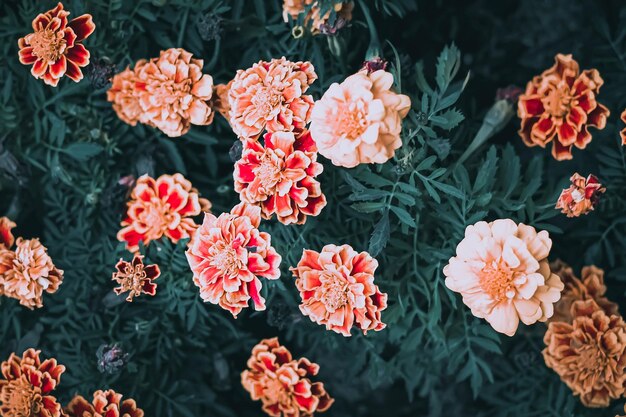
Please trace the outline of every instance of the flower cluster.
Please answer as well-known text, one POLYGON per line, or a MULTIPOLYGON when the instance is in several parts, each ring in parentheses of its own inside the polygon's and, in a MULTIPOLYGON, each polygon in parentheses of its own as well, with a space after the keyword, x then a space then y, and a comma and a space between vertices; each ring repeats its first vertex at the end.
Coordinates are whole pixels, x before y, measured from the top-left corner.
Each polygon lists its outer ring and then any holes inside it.
POLYGON ((211 76, 202 73, 203 60, 193 58, 192 54, 180 48, 171 48, 161 52, 159 57, 148 60, 139 60, 132 71, 128 68, 113 77, 111 88, 107 91, 107 100, 113 103, 113 108, 121 120, 133 126, 140 122, 159 129, 169 137, 178 137, 185 134, 192 125, 207 125, 212 122, 214 113, 209 105, 213 92, 213 81, 211 76))
POLYGON ((157 284, 153 282, 159 277, 161 273, 158 265, 154 264, 148 265, 144 265, 143 260, 143 256, 136 254, 131 262, 124 261, 122 258, 116 265, 116 272, 113 273, 112 280, 118 283, 120 286, 114 289, 116 294, 128 293, 126 301, 132 302, 134 297, 144 294, 154 296, 156 293, 157 284))
POLYGON ((165 236, 175 243, 184 238, 189 238, 197 226, 192 218, 210 209, 211 203, 207 200, 199 197, 198 191, 180 173, 172 175, 162 175, 155 180, 146 174, 138 178, 131 193, 126 215, 121 223, 122 229, 116 234, 119 241, 126 242, 128 250, 135 252, 139 250, 139 241, 146 245, 153 241, 165 236))
POLYGON ((46 84, 56 87, 59 81, 64 75, 76 82, 80 81, 83 77, 81 69, 89 64, 90 53, 81 43, 95 31, 95 25, 90 14, 85 14, 68 21, 69 12, 64 9, 63 4, 59 2, 56 7, 44 13, 39 14, 32 22, 33 32, 18 40, 20 62, 25 65, 32 65, 31 74, 38 79, 42 78, 46 84))
POLYGON ((526 326, 539 321, 545 323, 553 314, 554 308, 553 304, 558 301, 564 285, 558 275, 551 272, 547 258, 551 248, 552 242, 546 230, 538 232, 532 227, 521 223, 517 224, 509 219, 500 219, 489 223, 482 221, 466 228, 465 237, 456 247, 456 254, 444 268, 446 286, 453 291, 461 293, 464 302, 471 310, 474 316, 486 319, 496 331, 513 337, 521 320, 526 326))
POLYGON ((600 195, 606 191, 606 188, 602 186, 597 177, 590 175, 586 178, 575 172, 570 178, 571 186, 561 192, 555 207, 560 210, 569 217, 578 217, 588 213, 593 210, 600 200, 600 195))
POLYGON ((279 278, 281 257, 271 245, 271 238, 269 234, 257 230, 261 220, 261 211, 259 207, 241 203, 232 209, 230 213, 223 213, 218 217, 206 212, 203 223, 195 232, 186 252, 186 256, 193 274, 193 281, 200 289, 202 299, 213 304, 217 304, 229 311, 235 318, 252 299, 256 311, 265 310, 265 301, 260 293, 262 285, 259 277, 274 280, 279 278))
POLYGON ((351 335, 351 330, 354 325, 365 333, 369 330, 379 331, 387 327, 381 320, 381 311, 387 308, 387 294, 380 292, 378 286, 374 284, 374 273, 379 263, 366 252, 357 253, 350 245, 335 246, 331 244, 324 247, 320 253, 310 250, 305 250, 297 266, 291 269, 296 279, 296 286, 300 292, 302 301, 300 309, 304 315, 309 316, 311 320, 347 337, 351 335))
POLYGON ((19 238, 15 241, 10 230, 16 225, 4 216, 0 221, 0 294, 9 297, 19 300, 20 304, 31 309, 43 307, 42 297, 44 292, 53 293, 57 291, 63 280, 63 271, 56 268, 47 252, 47 248, 37 239, 27 239, 19 238), (10 249, 15 242, 15 250, 10 249))
POLYGON ((329 27, 329 22, 332 11, 336 13, 334 26, 346 24, 352 20, 352 14, 354 7, 354 3, 350 1, 348 2, 338 2, 333 5, 333 10, 329 10, 323 14, 318 0, 283 0, 283 18, 286 23, 290 17, 295 20, 301 14, 306 12, 303 24, 308 27, 310 24, 311 34, 316 35, 322 33, 332 32, 329 27))
POLYGON ((241 376, 242 385, 250 394, 253 400, 260 400, 263 404, 263 410, 272 417, 310 417, 316 412, 323 412, 329 409, 334 401, 325 390, 322 382, 313 382, 309 379, 319 373, 319 366, 305 358, 293 359, 291 354, 284 346, 280 345, 277 338, 263 340, 253 348, 252 354, 247 363, 248 369, 244 371, 241 376))
POLYGON ((92 402, 87 401, 85 398, 79 395, 73 398, 65 409, 66 417, 144 417, 144 412, 142 409, 137 407, 135 400, 131 399, 126 399, 122 401, 122 395, 112 390, 103 391, 99 390, 94 392, 92 402))

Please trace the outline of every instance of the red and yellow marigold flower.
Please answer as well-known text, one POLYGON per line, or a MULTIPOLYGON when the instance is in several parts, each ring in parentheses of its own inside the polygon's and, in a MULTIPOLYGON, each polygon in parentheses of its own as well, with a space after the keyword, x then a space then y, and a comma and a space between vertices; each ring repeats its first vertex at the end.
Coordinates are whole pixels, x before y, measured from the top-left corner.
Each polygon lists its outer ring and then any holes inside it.
POLYGON ((99 390, 93 393, 93 401, 90 403, 83 397, 79 395, 73 398, 65 409, 66 417, 144 417, 144 411, 138 407, 134 399, 126 399, 122 401, 122 395, 112 390, 105 391, 99 390))
POLYGON ((560 210, 569 217, 578 217, 588 213, 593 210, 600 200, 600 195, 606 191, 606 188, 602 186, 597 177, 590 175, 586 178, 575 172, 570 179, 572 185, 568 188, 563 190, 560 195, 556 204, 555 208, 560 210))
POLYGON ((0 217, 0 250, 3 248, 8 249, 12 247, 15 239, 12 233, 12 229, 17 225, 7 217, 0 217))
POLYGON ((136 253, 132 261, 128 262, 121 259, 116 265, 116 270, 112 276, 112 280, 120 285, 113 290, 117 294, 128 293, 126 301, 132 302, 134 297, 144 294, 154 296, 156 293, 157 284, 153 282, 161 275, 159 265, 155 264, 145 265, 143 262, 143 256, 136 253))

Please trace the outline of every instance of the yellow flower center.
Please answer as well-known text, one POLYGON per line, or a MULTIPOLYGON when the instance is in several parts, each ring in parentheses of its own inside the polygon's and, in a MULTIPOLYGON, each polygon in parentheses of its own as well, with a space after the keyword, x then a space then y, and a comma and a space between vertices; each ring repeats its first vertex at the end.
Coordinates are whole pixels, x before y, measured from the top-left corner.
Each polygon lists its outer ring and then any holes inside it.
POLYGON ((66 46, 66 42, 63 36, 63 32, 56 32, 46 29, 32 33, 29 39, 29 44, 33 49, 32 53, 37 57, 48 62, 56 62, 61 56, 65 50, 66 46))
POLYGON ((210 248, 209 253, 210 264, 224 274, 230 276, 236 276, 239 274, 239 270, 244 267, 243 263, 240 259, 235 249, 231 246, 222 241, 216 243, 210 248))
POLYGON ((501 259, 487 263, 483 269, 479 274, 479 284, 483 291, 488 294, 491 298, 497 302, 514 297, 516 292, 513 282, 514 278, 514 273, 501 259))
POLYGON ((35 388, 27 381, 25 376, 15 380, 9 381, 0 392, 0 403, 5 410, 8 409, 5 417, 30 417, 37 414, 41 411, 41 397, 39 388, 35 388))
POLYGON ((554 117, 562 117, 566 115, 570 108, 573 98, 571 94, 570 87, 562 80, 558 85, 552 86, 546 96, 542 100, 545 110, 554 117))
POLYGON ((346 282, 338 276, 334 274, 325 274, 324 278, 320 281, 322 281, 320 298, 322 303, 326 306, 327 310, 331 313, 344 306, 348 303, 348 287, 346 282))
POLYGON ((274 188, 280 179, 281 170, 272 160, 271 156, 266 154, 262 158, 261 163, 256 167, 253 170, 257 179, 258 179, 265 190, 268 190, 274 188))
POLYGON ((143 282, 147 277, 146 273, 145 273, 143 264, 139 264, 136 266, 134 268, 130 262, 129 264, 125 266, 125 276, 123 281, 121 285, 126 291, 132 291, 137 295, 141 293, 143 286, 143 282))
POLYGON ((368 105, 362 100, 357 100, 359 101, 346 103, 339 107, 336 114, 338 119, 334 125, 338 127, 337 135, 351 139, 355 139, 361 136, 366 131, 369 126, 369 123, 367 119, 368 105))
POLYGON ((148 235, 160 236, 165 230, 175 219, 175 215, 171 210, 169 204, 158 198, 153 198, 144 211, 139 216, 140 221, 149 229, 148 235))
POLYGON ((282 100, 281 95, 276 93, 269 88, 266 87, 257 89, 251 100, 252 103, 259 112, 264 115, 269 115, 272 111, 274 109, 280 105, 282 100))

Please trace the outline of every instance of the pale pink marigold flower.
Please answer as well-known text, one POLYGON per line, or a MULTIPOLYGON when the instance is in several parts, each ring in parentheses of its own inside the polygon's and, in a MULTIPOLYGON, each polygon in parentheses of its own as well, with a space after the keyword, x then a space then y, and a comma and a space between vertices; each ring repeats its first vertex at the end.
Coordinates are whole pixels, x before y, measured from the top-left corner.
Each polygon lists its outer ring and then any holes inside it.
POLYGON ((196 231, 186 252, 186 256, 193 274, 193 281, 200 289, 200 296, 204 301, 216 304, 232 313, 235 318, 252 299, 255 310, 265 310, 265 301, 260 293, 262 285, 259 277, 273 280, 279 278, 281 257, 271 245, 271 238, 269 234, 258 230, 261 219, 260 207, 240 203, 232 209, 230 213, 223 213, 218 217, 206 212, 203 223, 196 231))
POLYGON ((175 243, 182 239, 189 238, 197 226, 192 218, 210 209, 211 203, 207 200, 199 197, 198 191, 192 187, 191 182, 184 178, 180 173, 172 175, 162 175, 155 180, 146 174, 140 177, 136 182, 131 194, 126 216, 121 223, 122 228, 117 235, 118 240, 126 243, 129 251, 136 252, 140 241, 147 245, 152 241, 165 236, 175 243))
POLYGON ((317 149, 308 132, 297 138, 293 132, 277 132, 264 134, 264 146, 259 141, 245 140, 241 159, 236 163, 234 172, 235 188, 243 202, 260 206, 263 218, 270 219, 274 213, 282 224, 304 224, 308 216, 317 216, 326 204, 326 199, 316 178, 323 170, 323 166, 317 162, 317 149))
POLYGON ((247 363, 248 369, 242 372, 241 377, 242 386, 250 393, 252 399, 263 402, 263 411, 273 417, 312 417, 314 413, 327 411, 334 401, 326 391, 322 382, 313 382, 309 379, 319 373, 319 366, 305 358, 293 359, 291 353, 283 346, 279 344, 278 338, 263 340, 253 348, 252 354, 247 363))
POLYGON ((560 210, 569 217, 578 217, 593 210, 600 200, 600 195, 606 191, 596 176, 590 174, 586 179, 577 173, 574 173, 570 178, 572 185, 568 188, 562 191, 556 204, 555 208, 560 210))
POLYGON ((313 65, 309 62, 292 62, 283 57, 279 59, 273 59, 269 62, 260 61, 248 69, 238 71, 229 90, 230 122, 234 132, 242 139, 257 139, 264 129, 270 132, 287 131, 301 132, 309 121, 312 107, 314 102, 311 96, 304 94, 317 78, 313 65))
POLYGON ((14 241, 14 237, 12 233, 12 229, 17 225, 7 217, 0 217, 0 250, 5 249, 10 249, 13 245, 14 241))
POLYGON ((537 232, 533 227, 521 223, 517 224, 509 219, 500 219, 489 223, 482 221, 466 228, 465 237, 456 247, 456 256, 451 258, 443 270, 446 277, 445 285, 453 291, 461 293, 464 303, 470 308, 473 315, 487 320, 496 331, 512 336, 516 332, 520 320, 527 325, 548 320, 554 314, 554 305, 560 298, 564 285, 559 276, 551 272, 547 257, 553 244, 546 231, 537 232))
POLYGON ((209 105, 213 92, 213 81, 211 76, 202 73, 203 60, 193 58, 192 54, 180 48, 171 48, 161 52, 160 57, 149 60, 139 60, 132 71, 128 69, 112 78, 112 86, 107 93, 107 100, 113 103, 113 107, 123 121, 132 125, 140 122, 157 128, 170 137, 178 137, 186 133, 192 125, 207 125, 212 122, 214 114, 209 105))
POLYGON ((391 91, 393 77, 391 73, 381 70, 368 74, 367 69, 350 76, 340 84, 333 83, 320 99, 315 104, 311 118, 310 132, 318 147, 319 153, 331 160, 334 165, 351 168, 363 163, 383 163, 393 157, 396 151, 402 144, 400 136, 403 118, 407 115, 411 105, 410 97, 391 91))
POLYGON ((300 310, 313 321, 347 337, 351 335, 351 328, 355 326, 366 334, 369 330, 379 331, 387 327, 381 320, 381 312, 387 308, 387 294, 380 292, 378 286, 374 284, 374 273, 379 263, 366 252, 357 253, 350 245, 338 246, 331 244, 325 246, 320 253, 310 250, 304 250, 302 257, 297 266, 290 269, 296 279, 296 286, 300 292, 301 299, 300 310))
POLYGON ((0 250, 0 294, 19 300, 20 304, 31 309, 43 307, 42 297, 44 292, 53 293, 57 291, 63 280, 63 271, 56 268, 47 252, 47 248, 40 243, 38 239, 25 240, 17 238, 15 251, 4 249, 0 250))

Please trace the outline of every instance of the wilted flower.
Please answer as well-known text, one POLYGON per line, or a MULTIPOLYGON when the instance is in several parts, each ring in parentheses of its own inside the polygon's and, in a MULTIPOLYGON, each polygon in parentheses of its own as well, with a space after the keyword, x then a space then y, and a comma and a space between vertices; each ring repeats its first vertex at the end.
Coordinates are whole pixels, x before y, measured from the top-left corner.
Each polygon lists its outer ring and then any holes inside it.
POLYGON ((110 345, 102 344, 99 347, 96 353, 98 370, 102 373, 114 374, 120 371, 126 364, 129 355, 117 344, 110 345))
POLYGON ((296 279, 296 286, 300 292, 301 299, 300 310, 313 321, 347 337, 351 335, 350 331, 354 325, 366 334, 368 330, 380 331, 387 326, 381 321, 381 312, 387 308, 387 294, 380 292, 378 286, 374 284, 374 273, 379 263, 366 252, 357 253, 350 245, 335 246, 331 244, 325 246, 320 253, 310 250, 304 250, 302 257, 297 266, 290 269, 296 279))
POLYGON ((253 348, 252 354, 247 363, 249 369, 242 372, 241 379, 243 387, 250 393, 253 400, 260 400, 263 404, 263 410, 272 417, 310 417, 316 412, 323 412, 329 409, 334 401, 325 390, 323 383, 319 382, 313 382, 309 379, 319 373, 319 366, 305 358, 294 360, 291 354, 284 346, 280 345, 277 338, 263 340, 253 348))
POLYGON ((341 22, 342 27, 352 20, 352 14, 354 7, 354 3, 350 1, 334 3, 333 7, 336 14, 334 25, 331 25, 330 18, 333 11, 329 8, 323 10, 317 0, 283 0, 283 20, 288 23, 289 17, 296 20, 301 13, 308 12, 304 18, 305 27, 310 24, 311 32, 313 35, 321 33, 328 34, 334 34, 336 30, 341 29, 337 27, 337 22, 341 22), (328 30, 331 28, 335 30, 328 30))
POLYGON ((106 87, 110 82, 112 78, 115 74, 115 64, 110 62, 107 58, 94 58, 89 66, 88 77, 94 88, 99 89, 106 87))
POLYGON ((388 62, 380 57, 375 57, 368 60, 364 61, 361 69, 367 71, 367 75, 372 73, 380 70, 385 71, 387 67, 388 62))
POLYGON ((604 128, 610 112, 605 106, 597 102, 596 97, 603 82, 597 69, 579 71, 578 63, 569 55, 557 54, 553 66, 528 82, 525 93, 519 97, 518 112, 521 122, 520 135, 526 145, 544 147, 552 141, 552 156, 558 160, 572 159, 572 145, 583 150, 592 139, 587 127, 604 128))
POLYGON ((333 164, 350 168, 362 163, 383 163, 393 157, 395 152, 402 144, 401 138, 402 120, 410 110, 411 102, 408 96, 392 92, 393 75, 382 70, 369 74, 364 70, 347 78, 342 84, 333 83, 320 99, 315 104, 311 118, 310 133, 317 145, 320 154, 331 160, 333 164))
POLYGON ((142 256, 136 253, 131 263, 121 259, 116 265, 116 272, 113 273, 112 280, 121 285, 113 290, 117 295, 128 292, 127 301, 132 302, 134 297, 144 294, 154 296, 156 293, 157 284, 153 282, 159 277, 161 273, 158 265, 154 264, 148 265, 144 265, 142 256))
POLYGON ((577 173, 575 173, 570 178, 572 185, 568 188, 562 191, 556 204, 555 208, 560 210, 569 217, 579 217, 580 215, 587 214, 594 209, 598 203, 600 198, 600 194, 604 193, 606 190, 594 175, 589 175, 586 179, 577 173))
POLYGON ((205 13, 201 13, 197 18, 196 25, 201 38, 205 41, 210 41, 220 39, 222 30, 222 19, 220 15, 210 12, 205 13))
POLYGON ((93 401, 90 403, 83 397, 79 395, 73 398, 64 410, 68 417, 144 417, 144 411, 138 407, 134 399, 126 399, 122 401, 122 395, 112 390, 103 391, 99 390, 93 393, 93 401))
POLYGON ((68 22, 69 11, 64 10, 63 4, 59 2, 56 7, 44 13, 39 14, 32 22, 33 32, 18 40, 20 62, 25 65, 33 65, 31 72, 35 78, 42 78, 47 85, 56 86, 60 78, 66 75, 76 83, 84 77, 80 68, 88 65, 90 54, 81 42, 93 33, 95 28, 91 15, 87 14, 82 15, 68 22))
POLYGON ((538 321, 544 322, 553 315, 554 308, 553 304, 558 301, 564 286, 558 275, 551 273, 547 258, 551 248, 552 242, 546 230, 538 232, 532 227, 521 223, 517 224, 509 219, 500 219, 489 223, 481 221, 466 228, 465 237, 457 246, 455 255, 443 269, 446 278, 445 285, 453 291, 461 293, 465 304, 470 308, 473 315, 487 320, 495 330, 510 336, 514 336, 520 320, 528 326, 538 321))

